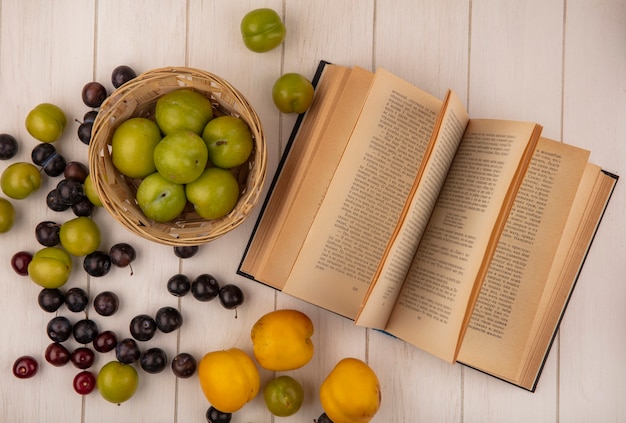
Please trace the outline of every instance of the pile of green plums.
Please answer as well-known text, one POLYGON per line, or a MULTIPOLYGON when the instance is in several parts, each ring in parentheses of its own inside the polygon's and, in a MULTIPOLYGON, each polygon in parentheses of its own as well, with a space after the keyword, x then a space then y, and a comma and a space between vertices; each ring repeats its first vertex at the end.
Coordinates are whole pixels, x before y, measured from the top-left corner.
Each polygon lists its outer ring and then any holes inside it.
POLYGON ((239 184, 231 170, 245 163, 251 155, 254 145, 253 136, 246 122, 242 118, 226 115, 216 116, 210 100, 200 92, 187 88, 181 88, 162 95, 156 102, 153 119, 134 117, 123 122, 115 129, 111 141, 111 161, 120 173, 130 178, 141 179, 137 189, 136 198, 138 205, 146 217, 158 222, 169 222, 180 216, 189 201, 198 214, 205 219, 218 219, 228 214, 235 207, 240 195, 239 184))

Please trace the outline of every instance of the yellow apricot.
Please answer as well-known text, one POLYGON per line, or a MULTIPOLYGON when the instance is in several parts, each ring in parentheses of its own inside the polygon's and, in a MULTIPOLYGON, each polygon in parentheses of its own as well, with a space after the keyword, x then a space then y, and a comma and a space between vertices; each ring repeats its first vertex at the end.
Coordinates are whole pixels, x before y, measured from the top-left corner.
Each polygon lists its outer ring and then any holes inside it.
POLYGON ((329 374, 320 387, 320 402, 328 417, 335 423, 366 423, 370 421, 379 409, 381 401, 381 394, 379 381, 374 371, 364 362, 355 358, 343 358, 329 374))
POLYGON ((254 325, 251 331, 251 339, 253 343, 254 355, 258 362, 263 368, 274 371, 285 371, 300 368, 310 361, 314 353, 314 346, 310 338, 314 332, 313 323, 307 315, 297 310, 283 309, 270 312, 260 318, 254 325))
POLYGON ((203 393, 212 406, 225 413, 233 413, 241 408, 256 396, 260 388, 260 378, 258 370, 252 359, 243 350, 236 348, 209 352, 200 360, 198 367, 198 376, 203 393))

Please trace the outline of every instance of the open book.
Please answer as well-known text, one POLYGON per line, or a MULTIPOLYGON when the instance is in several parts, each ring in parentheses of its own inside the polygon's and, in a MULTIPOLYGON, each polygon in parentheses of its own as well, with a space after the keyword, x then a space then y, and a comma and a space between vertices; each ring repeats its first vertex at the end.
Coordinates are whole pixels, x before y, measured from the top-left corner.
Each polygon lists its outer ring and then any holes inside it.
POLYGON ((546 357, 587 252, 618 177, 588 162, 588 151, 541 137, 541 127, 535 123, 471 118, 452 90, 442 101, 382 69, 376 72, 322 63, 316 76, 316 98, 311 108, 296 125, 237 273, 354 320, 357 325, 383 330, 449 362, 459 362, 534 392, 546 357))

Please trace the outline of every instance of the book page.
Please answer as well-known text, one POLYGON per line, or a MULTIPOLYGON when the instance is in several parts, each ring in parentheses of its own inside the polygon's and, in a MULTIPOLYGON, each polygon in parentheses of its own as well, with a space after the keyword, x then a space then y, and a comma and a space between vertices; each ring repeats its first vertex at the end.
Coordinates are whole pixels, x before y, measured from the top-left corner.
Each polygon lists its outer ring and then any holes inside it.
POLYGON ((283 291, 347 317, 354 319, 397 223, 426 151, 442 101, 384 70, 378 70, 363 110, 331 183, 283 291))
POLYGON ((546 284, 565 225, 589 156, 588 151, 546 139, 541 139, 520 189, 495 252, 473 312, 458 358, 461 362, 511 380, 518 378, 525 353, 525 347, 542 298, 555 288, 546 284))
POLYGON ((317 211, 333 176, 362 108, 374 76, 372 72, 359 68, 352 69, 334 65, 326 65, 315 92, 315 100, 300 127, 280 171, 280 177, 270 191, 270 197, 240 268, 243 272, 253 276, 255 280, 280 289, 284 286, 317 211))
POLYGON ((514 187, 518 186, 538 139, 540 127, 532 123, 480 119, 470 121, 417 252, 386 329, 390 333, 432 354, 454 363, 468 312, 482 278, 485 262, 489 260, 503 220, 511 206, 514 187))
POLYGON ((368 291, 356 321, 357 325, 380 329, 385 327, 422 236, 469 120, 467 111, 454 92, 449 92, 445 100, 437 130, 433 135, 432 149, 416 180, 397 228, 390 242, 381 264, 368 291))
POLYGON ((519 375, 519 385, 531 390, 535 387, 547 354, 560 322, 597 229, 617 182, 617 176, 604 172, 596 165, 588 164, 566 224, 558 251, 555 256, 548 280, 546 290, 549 294, 544 295, 539 306, 539 311, 532 326, 526 348, 524 362, 519 375))

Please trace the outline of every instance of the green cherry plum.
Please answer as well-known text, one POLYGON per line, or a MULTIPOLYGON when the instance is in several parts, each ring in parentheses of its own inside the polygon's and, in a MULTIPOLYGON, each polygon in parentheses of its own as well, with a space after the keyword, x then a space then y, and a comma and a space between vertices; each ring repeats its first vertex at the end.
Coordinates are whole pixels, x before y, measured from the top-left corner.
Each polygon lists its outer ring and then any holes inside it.
POLYGON ((128 400, 134 395, 137 389, 139 381, 138 373, 133 365, 122 363, 118 361, 110 361, 102 367, 98 373, 96 380, 96 385, 98 390, 104 399, 115 404, 119 404, 128 400))
POLYGON ((276 80, 272 88, 272 98, 277 108, 284 113, 294 113, 299 114, 303 113, 309 108, 313 101, 314 95, 314 88, 312 84, 307 78, 300 74, 296 73, 286 73, 276 80))
POLYGON ((159 128, 155 122, 146 118, 139 117, 135 117, 126 120, 116 128, 111 140, 111 159, 113 164, 122 174, 132 178, 142 178, 154 172, 156 169, 153 159, 153 153, 156 146, 161 140, 161 133, 159 128))
POLYGON ((269 51, 281 44, 284 40, 286 35, 286 28, 277 12, 268 8, 260 8, 248 12, 242 19, 240 26, 243 41, 246 47, 254 52, 261 53, 269 51))
POLYGON ((91 218, 82 216, 67 221, 62 224, 59 233, 60 242, 63 248, 69 253, 74 256, 85 256, 97 250, 100 244, 101 238, 101 234, 98 226, 91 218))
POLYGON ((217 117, 209 122, 205 127, 203 131, 202 137, 207 146, 209 159, 215 166, 228 169, 238 166, 246 162, 252 152, 254 144, 251 131, 246 122, 242 119, 237 117, 225 115, 217 117))
POLYGON ((40 141, 50 143, 56 141, 61 135, 66 127, 67 121, 66 117, 62 109, 55 105, 50 103, 42 103, 33 108, 28 114, 25 120, 25 125, 27 130, 31 136, 40 141))
POLYGON ((185 189, 183 185, 169 181, 156 171, 144 179, 138 187, 136 195, 137 202, 144 215, 150 219, 162 223, 170 221, 180 215, 186 205, 185 189))
POLYGON ((281 375, 269 381, 264 388, 264 401, 269 411, 273 414, 280 417, 286 417, 295 414, 300 408, 304 399, 304 391, 300 383, 292 377, 287 375, 281 375))
POLYGON ((206 219, 218 219, 228 214, 235 206, 239 197, 239 186, 237 181, 233 174, 229 171, 221 168, 212 167, 206 169, 200 177, 191 183, 186 185, 185 189, 186 197, 194 206, 196 212, 202 217, 206 219))
POLYGON ((65 284, 69 278, 72 270, 72 258, 67 252, 60 248, 56 247, 45 247, 34 254, 28 266, 28 274, 31 280, 42 287, 52 289, 59 288, 65 284))
POLYGON ((5 233, 9 231, 13 227, 15 220, 15 210, 11 202, 4 198, 0 198, 0 233, 5 233))
POLYGON ((205 126, 213 117, 213 112, 212 105, 209 99, 197 91, 185 88, 181 88, 170 92, 162 96, 157 100, 155 108, 155 119, 162 132, 167 135, 182 129, 186 129, 200 135, 205 126))
POLYGON ((0 180, 0 186, 5 195, 13 199, 24 199, 39 189, 41 182, 41 175, 39 170, 33 164, 26 162, 15 162, 8 166, 2 173, 0 180))
POLYGON ((85 194, 88 199, 94 206, 99 207, 103 207, 103 204, 98 194, 94 185, 92 174, 88 174, 84 182, 84 190, 85 194))
POLYGON ((181 130, 167 134, 155 148, 153 156, 155 165, 159 173, 165 178, 174 183, 183 184, 189 183, 198 178, 206 167, 208 156, 207 146, 201 137, 192 131, 186 130, 181 130))

